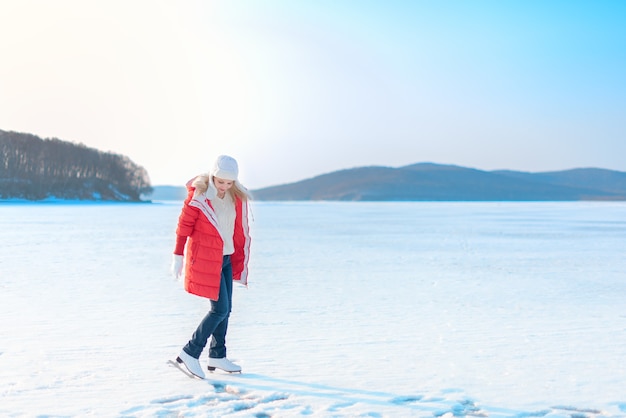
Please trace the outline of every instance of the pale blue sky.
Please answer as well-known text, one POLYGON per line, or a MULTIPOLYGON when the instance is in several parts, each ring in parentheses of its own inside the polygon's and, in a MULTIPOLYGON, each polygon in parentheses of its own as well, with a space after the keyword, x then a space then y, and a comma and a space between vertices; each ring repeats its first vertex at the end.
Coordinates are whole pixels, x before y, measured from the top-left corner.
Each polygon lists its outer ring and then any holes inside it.
POLYGON ((299 180, 338 169, 367 165, 397 166, 426 161, 467 166, 487 170, 504 168, 528 171, 544 171, 593 166, 626 171, 626 1, 529 1, 417 1, 139 0, 0 0, 0 128, 67 140, 127 155, 148 170, 153 184, 180 184, 199 172, 207 170, 218 153, 229 153, 239 160, 243 184, 255 188, 299 180))

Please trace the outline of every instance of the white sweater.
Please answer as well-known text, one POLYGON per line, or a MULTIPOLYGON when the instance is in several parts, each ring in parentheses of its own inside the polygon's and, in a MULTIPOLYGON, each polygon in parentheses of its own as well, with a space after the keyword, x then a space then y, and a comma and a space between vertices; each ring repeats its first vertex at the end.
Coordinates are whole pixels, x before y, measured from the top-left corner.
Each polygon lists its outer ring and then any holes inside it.
POLYGON ((230 193, 227 191, 224 198, 214 197, 211 202, 217 216, 220 232, 224 242, 224 246, 223 255, 230 255, 234 253, 234 244, 233 239, 236 214, 234 201, 230 193))

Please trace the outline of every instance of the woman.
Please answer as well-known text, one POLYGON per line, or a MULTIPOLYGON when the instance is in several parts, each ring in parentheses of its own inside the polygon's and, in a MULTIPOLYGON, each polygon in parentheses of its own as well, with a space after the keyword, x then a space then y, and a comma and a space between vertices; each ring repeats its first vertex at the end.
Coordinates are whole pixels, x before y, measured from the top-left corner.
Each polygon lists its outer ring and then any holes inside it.
POLYGON ((198 360, 210 337, 211 341, 209 352, 208 368, 211 372, 217 368, 229 372, 241 372, 241 367, 231 362, 226 356, 226 336, 232 304, 232 290, 233 280, 246 286, 247 280, 250 239, 248 225, 248 191, 238 182, 238 166, 236 160, 223 154, 217 158, 210 173, 199 176, 187 183, 188 195, 185 201, 178 221, 176 246, 174 252, 173 271, 177 279, 183 275, 183 263, 185 290, 190 293, 210 299, 211 308, 177 358, 177 362, 185 366, 190 373, 201 378, 206 377, 198 360))

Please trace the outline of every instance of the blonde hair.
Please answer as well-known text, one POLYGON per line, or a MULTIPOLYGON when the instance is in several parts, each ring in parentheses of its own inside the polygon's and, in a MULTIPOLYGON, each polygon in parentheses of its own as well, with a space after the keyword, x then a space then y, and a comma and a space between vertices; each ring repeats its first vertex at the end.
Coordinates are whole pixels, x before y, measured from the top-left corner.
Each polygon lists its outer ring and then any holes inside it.
POLYGON ((240 187, 239 186, 237 182, 234 182, 232 186, 229 190, 230 193, 235 197, 237 197, 244 202, 248 201, 251 197, 250 193, 246 190, 245 190, 240 187))
MULTIPOLYGON (((252 197, 249 191, 238 182, 233 180, 233 185, 228 191, 232 197, 236 197, 245 202, 251 199, 252 197)), ((205 174, 206 175, 199 175, 191 182, 191 186, 195 188, 195 195, 197 196, 204 193, 208 190, 210 176, 205 174)))

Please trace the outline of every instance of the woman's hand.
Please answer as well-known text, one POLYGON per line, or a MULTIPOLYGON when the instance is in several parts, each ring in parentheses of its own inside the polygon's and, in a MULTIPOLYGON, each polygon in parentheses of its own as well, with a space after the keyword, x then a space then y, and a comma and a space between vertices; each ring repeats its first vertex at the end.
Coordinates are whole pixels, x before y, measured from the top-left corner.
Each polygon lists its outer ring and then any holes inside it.
POLYGON ((178 281, 182 279, 183 275, 183 256, 174 254, 173 257, 171 268, 171 272, 174 276, 175 280, 178 281))

